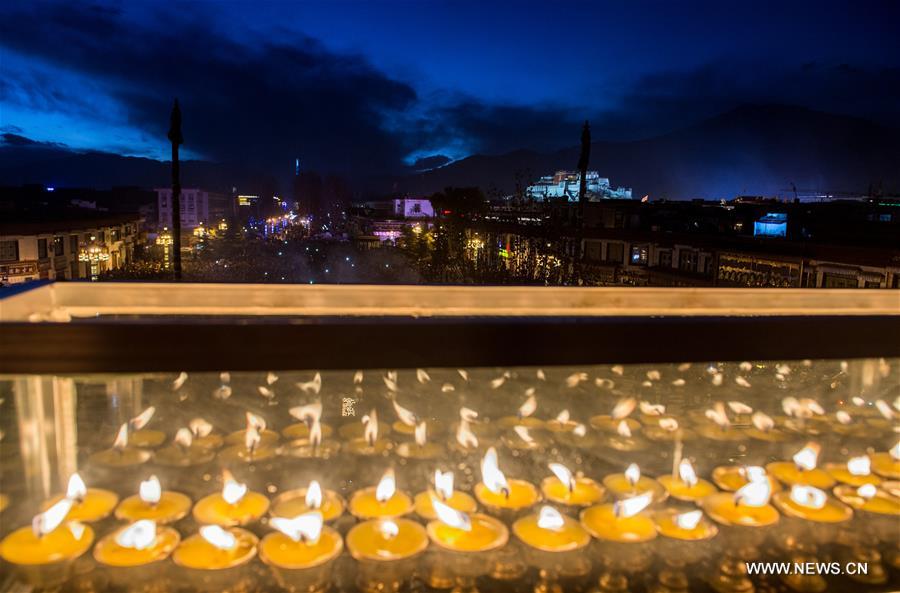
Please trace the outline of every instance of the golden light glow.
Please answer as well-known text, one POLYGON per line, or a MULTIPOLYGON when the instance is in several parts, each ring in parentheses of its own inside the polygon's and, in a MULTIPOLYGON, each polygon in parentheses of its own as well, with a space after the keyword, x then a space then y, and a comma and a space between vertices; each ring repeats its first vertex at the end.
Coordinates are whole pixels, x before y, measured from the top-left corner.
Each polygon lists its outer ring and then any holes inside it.
POLYGON ((125 423, 120 426, 113 444, 113 448, 118 450, 122 450, 127 446, 128 440, 128 425, 129 424, 125 423))
POLYGON ((673 418, 661 418, 659 421, 659 426, 664 430, 671 432, 678 430, 679 426, 678 421, 673 418))
POLYGON ((570 413, 568 409, 563 409, 556 417, 556 421, 562 424, 568 423, 570 419, 570 413))
POLYGON ((611 417, 615 420, 620 420, 625 418, 632 413, 636 406, 636 400, 633 398, 623 398, 616 403, 611 413, 611 417))
POLYGON ((186 448, 191 447, 193 439, 192 433, 189 429, 185 428, 179 428, 174 438, 174 442, 179 445, 186 448))
POLYGON ((540 509, 537 524, 539 528, 556 531, 560 530, 564 527, 565 522, 561 514, 555 508, 548 506, 542 506, 540 509))
POLYGON ((156 411, 154 406, 150 406, 142 412, 137 416, 131 419, 131 425, 135 430, 139 430, 148 424, 156 411))
POLYGON ((142 481, 139 486, 139 497, 144 502, 153 505, 159 503, 161 496, 161 486, 158 478, 153 474, 149 479, 142 481))
POLYGON ((567 486, 570 492, 574 490, 576 484, 574 476, 570 470, 565 465, 558 463, 550 463, 548 466, 554 475, 559 479, 561 483, 567 486))
POLYGON ((752 414, 751 421, 755 428, 762 432, 767 432, 775 426, 774 420, 763 412, 758 411, 752 414))
POLYGON ((375 496, 377 501, 383 503, 387 501, 393 497, 396 491, 396 482, 393 468, 390 468, 385 471, 376 488, 375 496))
POLYGON ((533 444, 535 442, 529 431, 527 427, 520 425, 516 425, 513 429, 516 434, 525 442, 529 444, 533 444))
POLYGON ((305 503, 308 508, 316 510, 321 508, 323 497, 322 489, 318 481, 312 479, 307 489, 305 497, 305 503))
POLYGON ((138 550, 143 550, 152 547, 156 542, 157 528, 155 520, 144 519, 135 522, 118 533, 115 537, 115 541, 120 547, 138 550))
POLYGON ((816 468, 818 456, 821 448, 817 443, 812 443, 812 442, 793 455, 792 459, 799 469, 810 471, 816 468))
POLYGON ((537 400, 535 395, 531 394, 522 405, 518 408, 518 415, 521 419, 532 415, 536 411, 537 405, 537 400))
POLYGON ((400 421, 407 426, 416 426, 417 422, 417 416, 410 410, 402 406, 394 398, 392 402, 393 407, 400 421))
POLYGON ((202 538, 215 547, 221 550, 233 550, 237 545, 237 540, 233 534, 217 525, 207 525, 199 528, 199 532, 202 538))
POLYGON ((269 520, 271 526, 282 533, 295 542, 306 541, 307 543, 314 544, 319 540, 322 530, 324 521, 321 513, 317 511, 299 515, 293 518, 275 517, 269 520))
POLYGON ((426 444, 427 440, 426 423, 423 421, 416 425, 414 433, 414 440, 418 446, 423 446, 426 444))
POLYGON ((236 481, 230 473, 226 469, 224 477, 224 483, 222 492, 222 496, 227 504, 234 505, 241 501, 247 493, 248 489, 247 485, 236 481))
POLYGON ((613 504, 613 512, 616 517, 625 518, 632 517, 646 508, 652 502, 653 496, 653 492, 647 492, 640 495, 617 501, 613 504))
POLYGON ((676 523, 679 528, 687 530, 693 530, 699 523, 704 513, 700 510, 695 510, 676 515, 675 520, 676 523))
POLYGON ((795 484, 791 487, 790 497, 792 501, 799 505, 809 508, 816 509, 820 509, 825 506, 827 499, 827 495, 821 490, 811 486, 795 484))
POLYGON ((625 420, 621 420, 618 424, 616 430, 617 434, 623 437, 628 438, 632 437, 632 433, 629 427, 627 422, 625 420))
POLYGON ((213 426, 203 418, 198 417, 191 420, 188 426, 195 437, 205 437, 212 433, 213 426))
POLYGON ((510 491, 509 485, 505 476, 499 468, 496 448, 490 447, 485 454, 481 462, 482 483, 492 492, 496 494, 504 493, 508 495, 510 491))
POLYGON ((74 473, 70 478, 67 485, 66 497, 73 500, 78 501, 82 500, 87 495, 87 487, 83 480, 78 473, 74 473))

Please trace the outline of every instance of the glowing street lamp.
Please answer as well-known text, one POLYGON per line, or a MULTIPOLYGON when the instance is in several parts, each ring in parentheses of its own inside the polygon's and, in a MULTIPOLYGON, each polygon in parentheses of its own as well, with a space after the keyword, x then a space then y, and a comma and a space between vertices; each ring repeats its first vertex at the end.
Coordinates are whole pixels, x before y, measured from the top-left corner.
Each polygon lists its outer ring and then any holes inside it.
POLYGON ((163 247, 164 259, 164 265, 165 269, 169 269, 169 265, 170 259, 169 255, 170 247, 173 243, 173 236, 166 226, 163 231, 159 233, 155 241, 156 244, 163 247))
POLYGON ((81 244, 78 257, 79 261, 89 263, 90 266, 91 280, 95 282, 98 278, 100 261, 109 261, 110 257, 109 252, 105 244, 96 240, 96 236, 91 235, 89 244, 81 244))
POLYGON ((201 221, 198 226, 194 228, 193 233, 194 236, 203 239, 207 234, 207 230, 201 221))

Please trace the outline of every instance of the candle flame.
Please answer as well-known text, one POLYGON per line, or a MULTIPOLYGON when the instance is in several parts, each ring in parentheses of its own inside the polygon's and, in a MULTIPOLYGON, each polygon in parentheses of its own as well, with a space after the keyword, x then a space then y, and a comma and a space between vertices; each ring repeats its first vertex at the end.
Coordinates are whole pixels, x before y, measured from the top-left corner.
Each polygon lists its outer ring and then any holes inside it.
POLYGON ((656 370, 651 370, 646 372, 646 376, 648 380, 653 381, 658 381, 661 379, 661 375, 660 371, 656 370))
POLYGON ((423 421, 416 425, 414 432, 414 438, 417 445, 421 447, 425 445, 427 440, 427 432, 426 423, 427 422, 423 421))
POLYGON ((652 503, 653 493, 649 491, 640 495, 617 501, 613 504, 613 511, 615 516, 621 518, 626 518, 631 517, 642 511, 652 503))
POLYGON ((416 426, 417 422, 417 416, 411 411, 397 403, 395 398, 392 402, 393 407, 396 412, 399 419, 402 423, 408 426, 416 426))
POLYGON ((370 446, 374 444, 378 437, 378 426, 377 411, 373 408, 369 414, 363 416, 361 420, 364 426, 364 439, 370 446))
POLYGON ((393 497, 396 491, 396 482, 393 468, 388 468, 383 475, 376 488, 375 497, 378 502, 383 503, 387 501, 393 497))
POLYGON ((397 380, 397 376, 395 372, 389 372, 382 377, 384 383, 387 388, 390 392, 395 393, 399 391, 397 380))
POLYGON ((379 525, 379 530, 382 536, 386 539, 391 539, 395 537, 399 534, 399 527, 397 523, 390 519, 386 519, 381 521, 379 525))
POLYGON ((68 498, 63 498, 45 511, 35 516, 32 522, 32 529, 37 538, 54 531, 64 520, 70 511, 73 504, 72 500, 68 498))
POLYGON ((139 497, 143 502, 154 505, 160 502, 161 496, 161 486, 159 480, 154 474, 150 478, 141 482, 139 488, 139 497))
POLYGON ((310 444, 313 448, 318 447, 321 443, 323 437, 322 434, 322 427, 321 423, 317 417, 313 422, 309 430, 309 440, 310 444))
POLYGON ((558 463, 550 463, 548 466, 554 475, 567 487, 570 492, 574 490, 575 486, 575 479, 572 473, 565 465, 558 463))
POLYGON ((795 454, 792 458, 797 467, 804 470, 810 471, 816 469, 818 457, 821 447, 816 443, 811 442, 795 454))
POLYGON ((587 434, 587 429, 585 425, 579 422, 574 428, 572 432, 577 436, 583 437, 587 434))
POLYGON ((506 381, 506 375, 501 376, 491 380, 490 384, 492 389, 497 389, 503 385, 506 381))
POLYGON ((731 423, 727 416, 723 402, 716 402, 713 408, 707 409, 705 413, 706 418, 716 423, 723 430, 730 427, 731 423))
POLYGON ((481 462, 482 483, 492 492, 496 494, 504 493, 508 496, 510 489, 506 478, 502 471, 499 469, 496 448, 490 447, 485 454, 481 462))
POLYGON ((268 399, 274 399, 275 395, 275 391, 265 386, 258 386, 259 394, 268 399))
POLYGON ((821 490, 811 486, 795 484, 792 487, 790 494, 791 500, 797 504, 812 509, 820 509, 825 506, 827 499, 827 495, 821 490))
POLYGON ((201 537, 214 547, 221 550, 233 550, 237 545, 237 538, 230 532, 217 525, 207 525, 200 527, 199 532, 201 537))
POLYGON ((597 377, 594 382, 598 388, 607 389, 613 389, 615 386, 615 382, 607 378, 597 377))
POLYGON ((113 445, 113 449, 120 450, 125 449, 128 443, 128 434, 129 432, 127 423, 123 423, 120 427, 115 438, 113 445))
POLYGON ((577 372, 570 375, 566 378, 566 384, 569 388, 573 388, 577 387, 580 383, 588 380, 589 378, 587 372, 577 372))
POLYGON ((664 430, 671 432, 678 430, 679 424, 677 420, 673 418, 660 418, 659 421, 659 426, 664 430))
POLYGON ((685 458, 680 461, 678 468, 679 477, 682 482, 690 487, 694 486, 699 482, 693 466, 690 460, 685 458))
POLYGON ((666 406, 662 404, 652 404, 648 402, 641 401, 639 405, 641 413, 650 416, 660 416, 666 412, 666 406))
POLYGON ((248 411, 245 415, 248 428, 253 428, 260 432, 265 430, 267 426, 266 420, 260 416, 252 413, 248 411))
POLYGON ((865 399, 859 396, 855 396, 851 398, 851 402, 855 405, 861 407, 865 405, 866 403, 865 399))
POLYGON ((321 418, 323 407, 321 401, 318 401, 307 404, 293 407, 289 409, 289 414, 293 417, 308 425, 312 424, 321 418))
POLYGON ((618 435, 629 439, 632 435, 630 428, 626 420, 622 419, 617 426, 616 431, 618 435))
POLYGON ((75 521, 71 521, 67 523, 67 527, 72 535, 75 539, 80 541, 85 531, 85 526, 81 522, 75 521))
POLYGON ((849 413, 843 410, 840 410, 836 412, 835 416, 838 422, 843 425, 848 425, 852 422, 852 418, 849 413))
POLYGON ((556 417, 556 421, 562 424, 568 423, 570 419, 570 413, 568 409, 563 409, 556 417))
POLYGON ((203 418, 198 417, 191 420, 188 426, 195 437, 205 437, 212 433, 213 426, 203 418))
POLYGON ((678 527, 685 530, 694 530, 702 518, 703 514, 702 510, 695 510, 676 515, 675 520, 678 527))
POLYGON ((625 366, 618 364, 611 367, 611 372, 621 377, 624 373, 624 367, 625 366))
POLYGON ((760 411, 755 411, 750 418, 755 428, 762 432, 769 432, 775 425, 774 420, 766 414, 760 411))
POLYGON ((623 419, 630 415, 635 408, 636 404, 636 400, 633 398, 623 398, 616 403, 611 413, 611 417, 615 420, 623 419))
POLYGON ((189 429, 185 428, 180 428, 176 433, 174 438, 174 442, 179 445, 186 448, 191 447, 193 439, 192 433, 189 429))
POLYGON ((849 473, 855 476, 866 476, 871 474, 871 462, 869 457, 865 455, 861 456, 848 459, 847 468, 849 473))
POLYGON ((893 420, 895 415, 889 404, 883 399, 879 399, 875 401, 875 406, 885 419, 889 420, 893 420))
POLYGON ((115 537, 115 541, 120 547, 138 550, 143 550, 152 547, 156 542, 157 527, 155 520, 143 519, 135 522, 118 532, 115 537))
POLYGON ((874 484, 868 483, 861 486, 857 489, 857 494, 861 497, 865 499, 869 499, 875 496, 877 492, 877 488, 874 484))
POLYGON ((546 377, 545 372, 541 369, 537 369, 536 372, 536 377, 537 379, 542 381, 546 381, 546 377))
POLYGON ((531 435, 527 427, 520 425, 516 425, 513 429, 516 434, 525 442, 529 444, 534 444, 534 439, 531 435))
POLYGON ((763 480, 752 480, 737 490, 734 494, 734 498, 735 504, 741 504, 745 506, 756 507, 763 507, 768 503, 771 493, 771 486, 768 479, 764 478, 763 480))
POLYGON ((179 390, 184 384, 188 378, 188 373, 183 371, 175 379, 172 384, 172 389, 175 391, 179 390))
POLYGON ((467 514, 457 510, 442 502, 436 498, 432 496, 432 505, 439 520, 449 526, 458 529, 465 531, 471 531, 472 527, 470 518, 467 514))
POLYGON ((521 419, 532 415, 535 411, 537 407, 537 400, 533 392, 526 400, 518 409, 518 415, 521 419))
POLYGON ((455 388, 452 383, 446 382, 444 384, 443 382, 441 389, 442 393, 449 393, 455 391, 455 388))
POLYGON ((900 439, 889 451, 890 456, 895 460, 900 461, 900 439))
POLYGON ((316 372, 314 377, 312 380, 305 382, 299 382, 295 384, 299 389, 305 393, 312 393, 317 396, 320 393, 322 384, 322 379, 320 373, 316 372))
POLYGON ((753 408, 742 402, 738 401, 728 401, 728 407, 736 414, 749 414, 753 413, 753 408))
POLYGON ((682 387, 686 384, 686 380, 682 378, 677 378, 671 382, 672 385, 678 387, 682 387))
POLYGON ((456 439, 459 444, 466 449, 478 447, 479 442, 475 434, 470 430, 469 423, 465 419, 461 419, 457 428, 456 435, 456 439))
POLYGON ((270 525, 274 528, 282 533, 295 542, 305 541, 310 544, 314 544, 319 540, 324 523, 322 514, 317 511, 305 513, 292 518, 274 517, 270 519, 270 525))
POLYGON ((357 370, 354 374, 353 381, 354 385, 358 385, 362 384, 364 379, 364 375, 363 371, 359 370, 357 370))
POLYGON ((261 440, 261 436, 259 432, 256 427, 252 426, 248 426, 245 432, 244 444, 247 450, 252 452, 258 445, 261 440))
POLYGON ((156 411, 154 405, 147 408, 137 416, 131 419, 130 422, 134 430, 139 430, 143 428, 151 419, 156 411))
POLYGON ((323 501, 323 495, 321 487, 318 481, 312 479, 307 489, 305 497, 305 504, 310 509, 320 509, 323 501))
POLYGON ((474 410, 467 407, 461 407, 459 413, 461 420, 468 422, 472 422, 476 421, 478 416, 478 412, 474 410))
POLYGON ((539 513, 537 524, 539 528, 555 531, 559 531, 564 527, 565 523, 563 516, 555 508, 548 506, 542 506, 539 513))
POLYGON ((416 373, 417 379, 422 385, 432 380, 427 371, 423 369, 416 369, 416 373))
POLYGON ((740 473, 745 477, 748 482, 768 481, 768 480, 765 468, 760 466, 745 466, 740 469, 740 473))
POLYGON ((626 479, 633 488, 640 480, 641 476, 641 472, 639 466, 635 463, 631 463, 627 468, 624 473, 626 479))
POLYGON ((83 480, 78 473, 74 473, 70 478, 67 485, 66 497, 74 501, 80 501, 87 495, 87 488, 83 480))
POLYGON ((224 483, 222 492, 222 496, 227 504, 234 505, 241 501, 248 491, 247 485, 236 481, 230 473, 226 469, 224 476, 224 483))
POLYGON ((750 388, 751 384, 745 377, 741 376, 737 376, 735 379, 735 383, 740 386, 746 388, 750 388))
POLYGON ((452 497, 454 488, 454 476, 453 472, 443 472, 438 468, 435 472, 434 478, 435 490, 443 500, 447 500, 452 497))
POLYGON ((227 384, 229 383, 231 378, 230 373, 226 371, 227 372, 220 372, 219 376, 220 380, 223 384, 227 384))
POLYGON ((467 370, 463 369, 457 369, 457 372, 464 381, 468 381, 469 380, 469 376, 467 370))
POLYGON ((277 374, 273 372, 269 371, 266 377, 266 381, 267 385, 272 385, 279 380, 279 378, 277 374))

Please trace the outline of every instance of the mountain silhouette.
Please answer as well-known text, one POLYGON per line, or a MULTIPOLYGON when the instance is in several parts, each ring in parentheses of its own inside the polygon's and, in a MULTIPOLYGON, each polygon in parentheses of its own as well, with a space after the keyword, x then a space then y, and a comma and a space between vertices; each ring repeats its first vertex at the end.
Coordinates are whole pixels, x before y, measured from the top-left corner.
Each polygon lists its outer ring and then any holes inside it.
MULTIPOLYGON (((680 130, 650 138, 633 141, 598 141, 591 144, 590 168, 609 178, 613 186, 632 187, 636 198, 648 194, 654 199, 729 198, 739 195, 790 195, 790 189, 867 193, 871 188, 900 193, 900 131, 862 119, 814 111, 796 106, 768 105, 745 105, 680 130)), ((167 186, 170 179, 168 162, 101 152, 76 152, 60 144, 36 142, 7 132, 0 143, 0 185, 38 184, 102 188, 126 185, 148 187, 167 186)), ((399 175, 388 172, 377 178, 348 179, 359 197, 392 193, 429 194, 451 186, 479 186, 489 193, 507 194, 559 169, 575 170, 580 150, 576 128, 572 147, 548 153, 521 150, 499 155, 475 155, 423 172, 399 175)), ((201 187, 216 191, 278 191, 277 178, 285 186, 285 176, 274 171, 259 171, 237 164, 189 160, 182 163, 182 180, 184 187, 201 187)), ((434 165, 445 162, 434 158, 434 165)))
MULTIPOLYGON (((789 193, 791 187, 824 191, 868 192, 871 187, 896 192, 900 190, 900 133, 896 130, 854 117, 829 114, 798 107, 779 105, 745 105, 677 131, 646 139, 624 142, 597 141, 592 143, 590 168, 609 178, 613 186, 633 187, 636 198, 648 194, 653 198, 687 199, 692 198, 729 198, 739 195, 768 195, 789 193)), ((520 150, 497 156, 474 155, 440 168, 407 177, 397 186, 413 194, 427 194, 451 185, 495 188, 503 194, 515 191, 517 181, 532 180, 560 169, 575 170, 580 148, 573 143, 573 147, 549 153, 520 150)))

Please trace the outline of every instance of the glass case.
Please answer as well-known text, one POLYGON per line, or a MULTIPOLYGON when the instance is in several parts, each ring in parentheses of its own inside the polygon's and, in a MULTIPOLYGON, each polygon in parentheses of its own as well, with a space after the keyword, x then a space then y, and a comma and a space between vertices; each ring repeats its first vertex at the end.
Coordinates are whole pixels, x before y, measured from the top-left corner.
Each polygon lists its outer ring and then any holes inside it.
POLYGON ((492 288, 46 285, 0 299, 0 550, 3 591, 625 591, 891 591, 900 586, 900 344, 896 293, 492 288))

